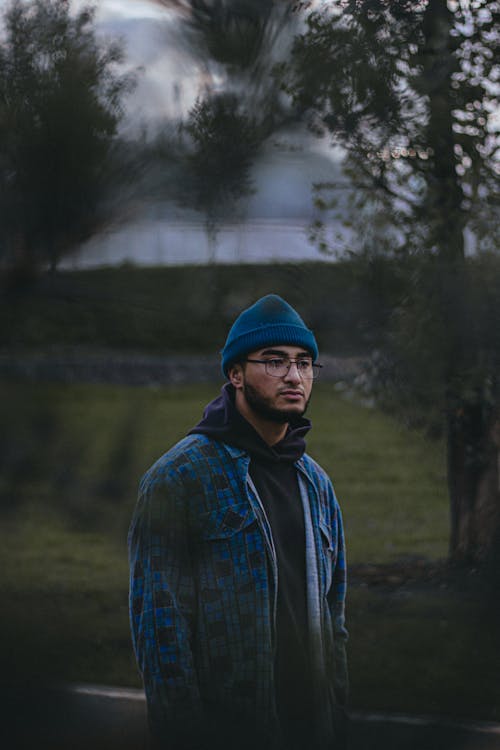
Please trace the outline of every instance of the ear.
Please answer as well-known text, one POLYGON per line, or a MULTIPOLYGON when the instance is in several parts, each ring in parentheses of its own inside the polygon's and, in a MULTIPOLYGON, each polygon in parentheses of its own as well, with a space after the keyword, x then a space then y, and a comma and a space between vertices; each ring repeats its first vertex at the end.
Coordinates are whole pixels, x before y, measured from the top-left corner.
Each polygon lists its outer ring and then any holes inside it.
POLYGON ((236 390, 240 390, 243 386, 243 369, 241 364, 236 363, 231 366, 228 373, 229 380, 236 390))

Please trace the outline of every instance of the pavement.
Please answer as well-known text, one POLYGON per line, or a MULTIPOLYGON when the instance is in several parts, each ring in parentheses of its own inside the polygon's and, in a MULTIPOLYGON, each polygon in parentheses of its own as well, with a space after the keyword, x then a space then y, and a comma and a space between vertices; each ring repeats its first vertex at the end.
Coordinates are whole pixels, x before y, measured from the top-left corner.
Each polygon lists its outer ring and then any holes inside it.
MULTIPOLYGON (((5 691, 1 704, 7 709, 0 728, 0 747, 9 750, 41 749, 62 750, 147 750, 149 746, 144 695, 141 690, 126 689, 89 685, 74 685, 61 687, 35 686, 19 691, 5 691)), ((359 712, 351 712, 348 750, 500 750, 500 725, 486 722, 471 722, 432 717, 359 712)))

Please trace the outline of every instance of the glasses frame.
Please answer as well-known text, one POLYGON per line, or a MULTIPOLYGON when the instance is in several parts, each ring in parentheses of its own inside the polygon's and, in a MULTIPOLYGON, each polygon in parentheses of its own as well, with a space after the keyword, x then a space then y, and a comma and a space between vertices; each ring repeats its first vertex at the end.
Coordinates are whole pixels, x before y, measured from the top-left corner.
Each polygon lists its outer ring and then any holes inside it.
MULTIPOLYGON (((286 377, 288 374, 293 363, 297 366, 297 362, 306 358, 291 358, 282 356, 284 357, 270 357, 267 359, 259 359, 247 358, 243 361, 247 362, 263 364, 266 366, 266 374, 272 377, 281 378, 286 377), (270 362, 277 359, 288 360, 288 366, 286 372, 283 374, 278 375, 269 371, 267 365, 270 362)), ((323 366, 320 364, 311 362, 312 370, 311 378, 306 376, 297 369, 300 378, 306 380, 312 380, 317 379, 323 366)))

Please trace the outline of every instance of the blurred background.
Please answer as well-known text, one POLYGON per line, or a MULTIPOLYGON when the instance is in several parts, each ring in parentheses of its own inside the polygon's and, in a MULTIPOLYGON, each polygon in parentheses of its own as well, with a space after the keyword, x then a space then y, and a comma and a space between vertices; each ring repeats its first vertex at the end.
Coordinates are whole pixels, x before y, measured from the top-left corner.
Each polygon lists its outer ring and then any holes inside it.
POLYGON ((1 5, 0 92, 0 517, 2 685, 71 682, 139 687, 128 631, 126 535, 140 475, 194 424, 223 383, 217 356, 236 314, 266 292, 283 295, 315 331, 325 367, 313 393, 309 451, 330 473, 344 512, 351 573, 348 606, 352 709, 500 721, 499 651, 500 505, 499 362, 500 358, 499 161, 499 3, 476 0, 286 2, 282 0, 103 0, 92 8, 74 0, 10 0, 1 5))

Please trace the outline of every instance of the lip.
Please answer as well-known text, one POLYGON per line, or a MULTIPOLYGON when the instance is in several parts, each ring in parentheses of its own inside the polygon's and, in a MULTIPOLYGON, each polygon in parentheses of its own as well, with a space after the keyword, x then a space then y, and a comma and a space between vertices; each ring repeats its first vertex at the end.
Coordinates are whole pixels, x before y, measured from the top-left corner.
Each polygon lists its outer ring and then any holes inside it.
POLYGON ((279 396, 280 395, 289 400, 297 400, 305 398, 303 392, 299 390, 288 389, 280 392, 279 396))

